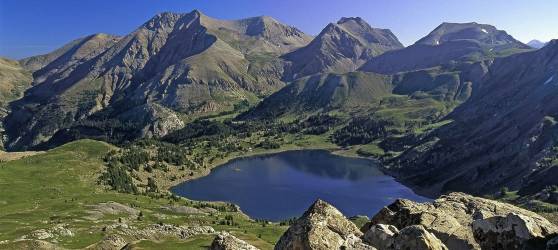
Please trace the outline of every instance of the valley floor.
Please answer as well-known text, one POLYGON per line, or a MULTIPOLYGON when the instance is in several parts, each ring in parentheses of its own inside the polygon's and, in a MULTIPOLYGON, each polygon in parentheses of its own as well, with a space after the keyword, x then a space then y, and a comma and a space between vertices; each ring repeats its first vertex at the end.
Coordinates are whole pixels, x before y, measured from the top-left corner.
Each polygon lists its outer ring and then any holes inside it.
MULTIPOLYGON (((327 137, 309 135, 285 142, 279 148, 271 149, 256 148, 246 152, 234 152, 196 171, 194 175, 168 182, 162 181, 167 178, 156 179, 161 191, 156 193, 128 194, 110 190, 99 182, 99 176, 106 170, 105 155, 118 148, 106 143, 92 140, 79 140, 45 152, 29 154, 18 154, 21 158, 0 163, 0 203, 3 207, 0 211, 0 249, 8 249, 47 248, 54 245, 66 248, 114 248, 126 242, 132 242, 130 246, 142 249, 205 249, 210 245, 216 231, 227 231, 253 245, 262 249, 271 249, 283 233, 287 230, 289 223, 274 223, 254 220, 245 215, 234 205, 217 202, 200 202, 174 196, 165 190, 187 179, 197 178, 206 174, 213 168, 235 158, 298 149, 326 149, 345 156, 362 157, 359 153, 363 146, 351 147, 342 149, 328 142, 327 137)), ((543 212, 542 215, 556 222, 555 212, 543 212)), ((510 197, 492 197, 504 200, 511 201, 510 197)))

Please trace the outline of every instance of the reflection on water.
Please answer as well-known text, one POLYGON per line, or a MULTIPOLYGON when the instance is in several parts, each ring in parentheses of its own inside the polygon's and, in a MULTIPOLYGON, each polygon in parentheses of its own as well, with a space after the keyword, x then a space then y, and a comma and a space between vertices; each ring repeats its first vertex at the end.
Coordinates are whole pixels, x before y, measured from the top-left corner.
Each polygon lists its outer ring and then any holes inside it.
POLYGON ((304 211, 315 199, 319 198, 330 202, 342 211, 346 216, 361 214, 370 216, 386 205, 392 202, 397 198, 405 198, 418 201, 426 201, 426 198, 416 195, 412 191, 381 172, 374 161, 337 156, 322 150, 306 150, 302 151, 291 151, 271 155, 250 157, 235 160, 213 170, 209 176, 183 183, 173 188, 174 193, 196 200, 219 201, 228 201, 239 205, 244 212, 253 217, 277 221, 301 215, 304 211))
MULTIPOLYGON (((286 164, 298 170, 315 175, 335 179, 345 179, 353 181, 357 181, 372 176, 384 175, 376 166, 376 163, 370 160, 364 159, 358 159, 342 157, 336 157, 330 154, 327 151, 315 150, 313 151, 293 151, 286 154, 281 157, 286 164)), ((261 158, 272 158, 278 156, 272 155, 268 155, 261 158)))

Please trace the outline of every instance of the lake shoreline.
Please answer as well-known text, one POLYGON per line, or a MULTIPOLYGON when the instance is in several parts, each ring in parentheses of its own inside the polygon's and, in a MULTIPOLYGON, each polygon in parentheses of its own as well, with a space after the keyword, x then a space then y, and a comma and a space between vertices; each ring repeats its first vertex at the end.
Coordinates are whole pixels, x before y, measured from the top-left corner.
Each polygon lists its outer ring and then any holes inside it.
MULTIPOLYGON (((190 185, 189 191, 192 196, 181 192, 179 186, 189 182, 206 176, 210 174, 215 170, 221 167, 225 167, 230 164, 234 164, 235 162, 245 160, 254 157, 256 158, 261 156, 270 157, 284 153, 302 151, 322 151, 335 157, 340 157, 350 159, 360 159, 370 161, 374 163, 376 169, 398 185, 405 187, 412 195, 401 193, 399 195, 387 193, 387 197, 392 199, 403 198, 413 199, 413 196, 420 196, 420 198, 430 199, 430 197, 426 197, 419 194, 412 188, 402 183, 391 175, 387 173, 381 165, 381 161, 375 158, 366 156, 356 155, 352 151, 337 147, 288 147, 279 149, 255 151, 239 155, 231 156, 223 159, 212 164, 211 167, 187 180, 179 182, 175 185, 169 187, 167 191, 174 195, 176 195, 191 200, 206 202, 215 202, 219 201, 234 204, 244 210, 244 205, 234 201, 234 198, 213 198, 204 199, 199 197, 205 192, 194 192, 198 194, 192 194, 192 186, 190 185)), ((252 208, 248 208, 248 211, 252 210, 250 218, 261 218, 262 216, 254 215, 254 205, 252 208)), ((197 187, 197 190, 208 190, 207 187, 197 187)), ((349 161, 348 166, 352 165, 349 161)), ((324 159, 323 155, 320 159, 324 159)), ((219 193, 227 193, 222 191, 219 193)), ((391 190, 398 190, 397 188, 391 190)), ((259 207, 257 211, 261 210, 259 207)), ((213 186, 214 184, 209 185, 213 186)))

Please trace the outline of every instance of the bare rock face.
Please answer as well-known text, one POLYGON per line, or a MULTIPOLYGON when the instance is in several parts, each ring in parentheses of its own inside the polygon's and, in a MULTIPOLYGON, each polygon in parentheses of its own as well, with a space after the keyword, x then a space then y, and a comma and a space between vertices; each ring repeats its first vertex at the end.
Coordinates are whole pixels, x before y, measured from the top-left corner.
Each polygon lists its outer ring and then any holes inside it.
POLYGON ((283 235, 274 249, 292 249, 296 250, 317 249, 367 249, 404 250, 491 249, 557 249, 558 243, 558 227, 535 213, 501 202, 475 197, 461 193, 451 193, 440 197, 431 203, 419 203, 408 200, 401 199, 386 207, 379 212, 365 225, 359 231, 354 224, 345 218, 336 208, 321 200, 316 201, 283 235))
MULTIPOLYGON (((443 196, 431 203, 418 203, 407 200, 398 200, 382 210, 372 218, 370 223, 364 226, 362 230, 366 232, 372 225, 381 224, 389 224, 401 229, 414 225, 421 225, 438 238, 450 249, 481 249, 482 241, 478 242, 476 238, 482 237, 482 232, 490 232, 489 222, 479 222, 485 220, 490 219, 489 221, 498 220, 489 218, 495 218, 506 217, 508 214, 513 213, 521 218, 528 218, 528 220, 523 222, 525 229, 530 228, 531 234, 543 237, 558 232, 558 227, 535 213, 516 207, 512 205, 459 193, 451 193, 443 196), (474 223, 479 229, 479 233, 478 237, 473 233, 473 227, 474 223), (540 229, 534 225, 541 225, 540 229)), ((525 232, 516 232, 519 234, 528 234, 525 232)))
POLYGON ((448 248, 433 234, 427 231, 423 226, 419 225, 404 227, 397 235, 394 240, 394 244, 393 248, 384 248, 386 249, 407 250, 405 249, 424 250, 447 250, 448 248))
POLYGON ((373 226, 363 235, 363 241, 379 249, 392 249, 394 244, 394 240, 395 236, 400 232, 396 227, 391 225, 378 224, 373 226))
POLYGON ((304 215, 295 222, 282 236, 274 248, 277 249, 339 249, 343 248, 348 249, 374 249, 373 247, 363 244, 359 238, 363 235, 355 225, 343 216, 343 214, 334 207, 322 200, 317 200, 304 214, 304 215))
POLYGON ((244 241, 239 239, 232 235, 226 232, 221 232, 215 237, 210 247, 209 246, 209 250, 256 250, 259 249, 249 244, 244 241))
POLYGON ((505 216, 496 216, 481 220, 477 220, 472 223, 473 232, 476 239, 483 249, 496 249, 500 248, 507 249, 542 249, 546 246, 545 238, 551 234, 556 232, 556 226, 546 221, 542 221, 522 215, 511 213, 505 216))

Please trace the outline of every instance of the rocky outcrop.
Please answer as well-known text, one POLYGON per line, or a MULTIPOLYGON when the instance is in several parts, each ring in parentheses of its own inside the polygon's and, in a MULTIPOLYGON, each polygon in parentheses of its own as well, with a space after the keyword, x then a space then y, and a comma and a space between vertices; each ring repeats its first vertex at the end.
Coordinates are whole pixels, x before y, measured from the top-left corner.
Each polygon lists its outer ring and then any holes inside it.
POLYGON ((22 237, 22 239, 26 239, 47 240, 55 240, 59 238, 60 237, 73 237, 74 233, 69 229, 68 230, 68 225, 64 224, 60 224, 48 229, 39 229, 34 231, 27 235, 22 237))
MULTIPOLYGON (((437 237, 450 249, 480 249, 486 237, 502 239, 507 236, 498 233, 494 225, 496 218, 506 217, 511 213, 522 217, 525 221, 518 220, 514 222, 508 221, 503 224, 510 223, 524 224, 523 231, 517 233, 512 240, 523 241, 519 238, 514 239, 521 234, 528 235, 532 238, 544 239, 550 235, 558 232, 558 227, 535 213, 508 204, 486 199, 475 197, 461 193, 451 193, 443 196, 431 203, 418 203, 407 200, 398 200, 382 210, 372 218, 370 224, 362 228, 367 231, 370 225, 380 224, 391 224, 400 229, 414 225, 421 225, 437 237), (473 232, 474 224, 478 229, 478 233, 473 232)), ((500 232, 510 236, 504 228, 500 232)))
POLYGON ((101 241, 87 248, 87 249, 106 250, 121 249, 125 247, 128 243, 127 242, 122 236, 118 235, 111 235, 104 237, 101 241))
POLYGON ((310 207, 301 218, 296 221, 284 234, 276 245, 275 249, 385 249, 389 250, 408 249, 427 249, 431 250, 462 249, 555 249, 558 240, 554 239, 558 233, 558 227, 535 213, 504 203, 459 193, 451 193, 429 203, 419 203, 408 200, 401 199, 384 208, 373 217, 370 222, 363 226, 360 231, 355 230, 356 226, 349 221, 334 207, 323 201, 319 200, 310 207))
POLYGON ((546 242, 545 238, 551 234, 556 233, 555 226, 546 221, 540 221, 533 218, 518 214, 511 213, 505 216, 496 216, 485 219, 473 221, 472 226, 475 238, 480 245, 482 249, 496 249, 500 248, 507 249, 541 249, 545 247, 546 242))
POLYGON ((226 232, 222 232, 218 234, 217 234, 208 250, 257 250, 259 249, 249 244, 244 241, 239 239, 232 235, 226 232))
POLYGON ((355 225, 343 216, 341 212, 334 207, 322 200, 317 200, 282 236, 274 248, 276 249, 339 249, 343 248, 350 249, 373 249, 372 247, 366 248, 367 246, 359 239, 363 234, 355 225))
POLYGON ((370 227, 370 229, 364 234, 363 239, 364 242, 373 246, 379 249, 390 249, 394 247, 394 240, 395 236, 400 232, 394 225, 377 224, 370 227))
POLYGON ((423 226, 419 225, 415 225, 413 226, 409 226, 404 228, 398 233, 393 241, 394 243, 393 248, 384 248, 386 249, 407 250, 405 249, 424 250, 447 250, 448 248, 435 236, 431 233, 426 230, 423 226))

